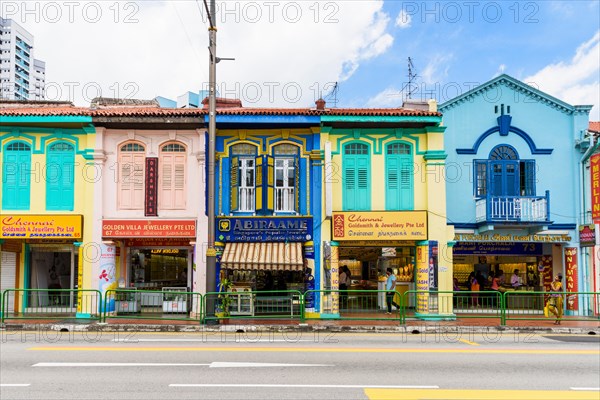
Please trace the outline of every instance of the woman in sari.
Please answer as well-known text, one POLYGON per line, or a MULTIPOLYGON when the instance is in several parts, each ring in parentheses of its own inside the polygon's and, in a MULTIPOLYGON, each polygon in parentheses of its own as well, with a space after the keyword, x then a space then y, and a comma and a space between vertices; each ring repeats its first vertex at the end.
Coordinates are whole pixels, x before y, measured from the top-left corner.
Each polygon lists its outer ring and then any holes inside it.
POLYGON ((560 322, 563 315, 563 308, 562 285, 562 276, 556 275, 554 280, 551 284, 551 293, 549 298, 547 302, 548 311, 556 316, 556 321, 553 323, 556 325, 560 325, 560 322))

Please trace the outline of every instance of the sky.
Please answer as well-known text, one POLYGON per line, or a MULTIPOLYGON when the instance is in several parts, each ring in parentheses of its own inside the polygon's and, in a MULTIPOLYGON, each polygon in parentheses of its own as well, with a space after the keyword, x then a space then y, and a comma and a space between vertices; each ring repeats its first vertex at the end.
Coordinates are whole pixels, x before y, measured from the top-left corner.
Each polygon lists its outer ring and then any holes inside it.
MULTIPOLYGON (((441 103, 501 74, 506 73, 568 103, 594 105, 590 119, 600 121, 600 0, 552 1, 344 1, 235 1, 218 2, 216 14, 218 57, 235 59, 218 63, 217 86, 220 96, 240 99, 246 107, 311 107, 319 96, 324 96, 329 107, 400 107, 408 92, 408 57, 412 59, 414 78, 412 98, 418 100, 435 98, 441 103)), ((96 96, 147 99, 161 96, 173 99, 186 92, 206 89, 208 84, 208 21, 202 0, 168 1, 4 1, 0 2, 0 14, 19 23, 35 36, 34 56, 46 62, 46 98, 50 100, 69 100, 85 106, 96 96)))

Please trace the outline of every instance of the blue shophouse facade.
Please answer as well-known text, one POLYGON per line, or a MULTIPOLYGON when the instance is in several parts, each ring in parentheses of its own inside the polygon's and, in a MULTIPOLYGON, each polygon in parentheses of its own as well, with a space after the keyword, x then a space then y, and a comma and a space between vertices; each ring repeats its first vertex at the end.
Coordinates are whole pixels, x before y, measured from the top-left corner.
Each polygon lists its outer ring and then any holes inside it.
MULTIPOLYGON (((579 196, 581 185, 579 166, 583 150, 573 144, 582 138, 588 125, 590 106, 573 106, 540 91, 507 75, 502 75, 440 105, 446 132, 445 148, 448 155, 446 162, 447 202, 447 222, 455 228, 455 244, 453 250, 454 276, 461 285, 465 285, 470 272, 481 271, 485 276, 502 271, 508 284, 515 270, 522 281, 520 290, 547 290, 554 275, 562 274, 564 287, 571 292, 590 290, 589 277, 578 266, 579 241, 577 227, 582 213, 579 196)), ((567 303, 567 308, 575 309, 581 305, 567 303)))
MULTIPOLYGON (((321 248, 321 203, 322 157, 320 149, 320 118, 314 109, 263 109, 243 108, 230 102, 227 108, 219 108, 217 113, 215 210, 217 215, 216 225, 217 259, 217 285, 226 278, 233 282, 233 291, 251 291, 262 292, 287 290, 301 292, 311 286, 319 290, 321 248), (308 267, 312 276, 308 279, 306 272, 308 267)), ((258 309, 245 308, 243 304, 234 305, 231 311, 232 315, 260 313, 258 309)))

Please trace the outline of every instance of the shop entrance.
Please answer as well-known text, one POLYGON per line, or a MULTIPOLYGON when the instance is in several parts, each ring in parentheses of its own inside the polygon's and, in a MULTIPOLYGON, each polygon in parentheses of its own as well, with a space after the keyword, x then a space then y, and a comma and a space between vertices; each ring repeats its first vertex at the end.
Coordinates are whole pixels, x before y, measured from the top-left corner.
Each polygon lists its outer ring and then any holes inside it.
MULTIPOLYGON (((409 290, 414 290, 415 248, 411 246, 397 247, 368 247, 339 245, 339 273, 345 272, 350 275, 350 284, 346 290, 385 290, 386 274, 387 268, 391 268, 396 278, 396 290, 400 296, 409 290)), ((353 304, 352 292, 347 297, 343 296, 340 300, 341 309, 352 308, 353 304)), ((377 307, 381 310, 385 309, 385 294, 381 291, 377 296, 377 307)))
POLYGON ((483 287, 479 290, 490 290, 492 275, 500 277, 500 283, 502 288, 508 290, 520 290, 539 291, 544 289, 541 285, 540 274, 537 267, 539 261, 538 257, 532 256, 482 255, 467 255, 463 256, 454 256, 454 281, 460 290, 470 290, 470 277, 479 275, 483 281, 483 287))
POLYGON ((29 288, 34 289, 48 289, 30 293, 26 301, 27 307, 38 308, 47 308, 60 307, 75 308, 77 305, 77 296, 72 292, 62 292, 61 289, 74 289, 75 283, 77 256, 71 246, 45 247, 38 247, 31 244, 30 265, 29 275, 27 278, 29 282, 29 288))
POLYGON ((191 285, 191 263, 190 250, 183 248, 162 247, 160 248, 131 248, 128 259, 129 263, 128 267, 129 287, 134 287, 140 289, 161 291, 167 288, 185 288, 187 292, 191 285))

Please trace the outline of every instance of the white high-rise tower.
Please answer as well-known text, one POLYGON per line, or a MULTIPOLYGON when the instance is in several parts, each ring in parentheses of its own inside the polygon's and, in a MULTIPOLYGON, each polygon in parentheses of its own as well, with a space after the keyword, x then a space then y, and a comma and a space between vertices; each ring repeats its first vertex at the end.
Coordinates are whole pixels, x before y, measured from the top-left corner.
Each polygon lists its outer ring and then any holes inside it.
POLYGON ((33 58, 33 47, 34 37, 28 31, 11 19, 4 19, 0 17, 0 99, 19 100, 44 100, 45 78, 45 62, 33 58))

